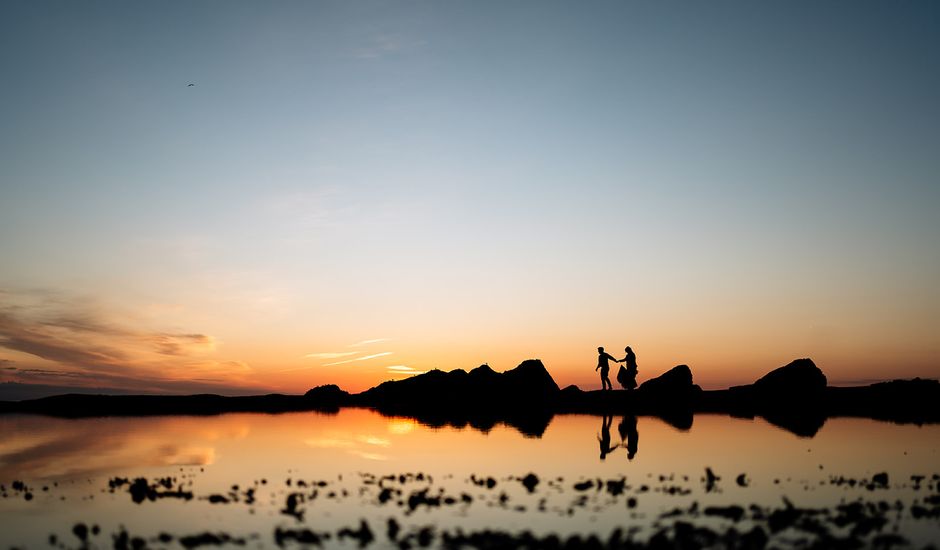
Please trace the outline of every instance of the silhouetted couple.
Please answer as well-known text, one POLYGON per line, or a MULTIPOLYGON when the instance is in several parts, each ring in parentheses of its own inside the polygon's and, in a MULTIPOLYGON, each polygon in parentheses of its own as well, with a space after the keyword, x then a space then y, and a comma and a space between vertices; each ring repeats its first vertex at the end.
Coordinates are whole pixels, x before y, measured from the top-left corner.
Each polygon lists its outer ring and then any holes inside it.
POLYGON ((621 443, 616 445, 612 445, 611 440, 610 430, 613 420, 612 416, 604 415, 602 422, 601 432, 597 435, 600 448, 600 459, 603 460, 618 447, 623 446, 627 449, 627 458, 632 461, 638 450, 638 441, 637 418, 631 415, 624 416, 618 426, 618 431, 621 438, 621 443))
POLYGON ((627 367, 621 366, 618 371, 617 378, 619 384, 625 389, 632 390, 637 387, 636 377, 638 372, 636 356, 629 345, 625 349, 626 354, 624 358, 619 360, 604 351, 604 347, 598 347, 598 364, 595 370, 599 370, 602 383, 602 390, 612 390, 612 385, 609 378, 609 372, 610 368, 609 361, 613 361, 618 363, 623 362, 627 367))

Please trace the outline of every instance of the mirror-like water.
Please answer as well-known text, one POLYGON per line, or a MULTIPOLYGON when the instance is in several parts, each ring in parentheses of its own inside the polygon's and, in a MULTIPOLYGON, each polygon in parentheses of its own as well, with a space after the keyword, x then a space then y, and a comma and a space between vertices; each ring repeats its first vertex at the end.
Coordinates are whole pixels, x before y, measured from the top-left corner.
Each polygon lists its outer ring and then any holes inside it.
MULTIPOLYGON (((406 418, 388 418, 367 410, 345 409, 337 414, 232 414, 210 417, 105 418, 76 420, 14 415, 0 417, 0 485, 0 541, 4 547, 81 546, 81 539, 71 531, 78 522, 99 531, 86 537, 91 546, 112 547, 114 534, 125 530, 155 547, 175 546, 181 536, 208 532, 227 535, 251 547, 277 545, 276 529, 335 533, 344 526, 356 530, 365 519, 378 545, 391 545, 386 530, 391 517, 405 535, 426 526, 467 532, 489 528, 515 532, 597 535, 604 539, 616 528, 636 531, 640 540, 668 521, 661 515, 677 508, 692 512, 698 523, 721 527, 733 520, 694 512, 710 506, 784 506, 784 497, 797 508, 822 508, 859 500, 903 507, 877 532, 898 534, 917 546, 940 540, 938 521, 913 518, 907 510, 936 494, 940 457, 940 426, 898 425, 862 419, 830 419, 813 439, 801 438, 764 422, 719 416, 697 416, 691 429, 683 432, 653 417, 555 416, 542 438, 531 438, 500 424, 486 434, 471 428, 431 428, 406 418), (128 488, 136 477, 173 496, 135 503, 128 488), (721 478, 708 484, 706 467, 721 478), (520 479, 531 473, 531 493, 520 479), (159 487, 158 478, 172 477, 159 487)), ((326 545, 356 547, 361 539, 333 537, 326 545)), ((798 543, 803 533, 781 531, 779 541, 798 543)))

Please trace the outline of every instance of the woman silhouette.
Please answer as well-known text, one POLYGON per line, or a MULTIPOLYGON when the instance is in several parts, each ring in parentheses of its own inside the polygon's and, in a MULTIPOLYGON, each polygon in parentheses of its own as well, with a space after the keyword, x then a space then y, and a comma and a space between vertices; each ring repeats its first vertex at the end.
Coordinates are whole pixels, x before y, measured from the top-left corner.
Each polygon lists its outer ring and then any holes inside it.
POLYGON ((637 420, 636 416, 630 415, 623 417, 621 422, 618 425, 618 429, 621 439, 621 445, 625 444, 627 451, 627 458, 632 461, 638 450, 638 439, 637 420))
POLYGON ((625 362, 626 368, 619 369, 617 378, 619 383, 627 390, 634 390, 637 386, 636 378, 638 371, 635 354, 629 345, 625 349, 626 356, 616 362, 625 362))

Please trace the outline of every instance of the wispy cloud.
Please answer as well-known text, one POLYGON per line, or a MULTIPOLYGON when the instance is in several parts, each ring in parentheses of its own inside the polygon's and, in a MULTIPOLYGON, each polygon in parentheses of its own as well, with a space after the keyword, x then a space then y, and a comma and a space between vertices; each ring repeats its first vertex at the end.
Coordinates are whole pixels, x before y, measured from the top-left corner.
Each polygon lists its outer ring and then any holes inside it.
POLYGON ((352 351, 347 352, 326 352, 312 353, 305 355, 306 358, 323 359, 333 359, 355 355, 360 352, 352 351))
MULTIPOLYGON (((338 352, 333 351, 329 352, 321 352, 309 353, 303 357, 314 359, 325 359, 327 360, 353 356, 362 353, 361 351, 342 351, 338 352)), ((358 348, 378 343, 387 342, 391 340, 390 338, 365 339, 347 346, 353 348, 358 348)), ((357 359, 355 360, 363 360, 372 358, 376 356, 370 356, 357 359)), ((340 363, 331 363, 335 365, 340 363)), ((391 353, 390 351, 385 354, 391 353)))
POLYGON ((394 352, 387 351, 389 352, 382 352, 365 356, 347 360, 334 362, 325 364, 322 366, 331 366, 350 363, 355 362, 365 361, 381 357, 390 355, 394 352))
POLYGON ((392 365, 385 367, 388 372, 393 375, 399 377, 405 377, 422 374, 427 371, 421 371, 405 365, 392 365))
POLYGON ((211 351, 214 347, 214 339, 210 336, 199 334, 167 334, 154 334, 145 337, 155 348, 158 353, 165 355, 179 356, 202 351, 211 351))
POLYGON ((363 340, 349 345, 349 347, 360 347, 373 344, 391 341, 391 338, 378 338, 374 339, 363 340))
POLYGON ((359 59, 376 59, 395 54, 423 47, 428 43, 423 40, 410 39, 398 34, 382 34, 370 37, 367 44, 357 49, 353 52, 353 56, 359 59))
MULTIPOLYGON (((317 352, 306 354, 304 358, 325 360, 350 358, 322 364, 319 366, 333 366, 357 362, 365 361, 393 354, 389 351, 382 352, 356 357, 358 355, 365 352, 360 350, 352 351, 339 351, 317 352)), ((374 338, 359 341, 347 346, 351 348, 361 348, 371 345, 390 341, 392 338, 374 338)), ((292 368, 282 370, 281 372, 288 372, 312 368, 307 366, 292 368)))
POLYGON ((370 435, 361 435, 356 438, 359 442, 366 444, 383 447, 387 447, 391 446, 391 441, 388 439, 376 436, 370 435))
POLYGON ((387 366, 386 369, 392 371, 411 372, 416 370, 412 368, 404 365, 393 365, 391 366, 387 366))

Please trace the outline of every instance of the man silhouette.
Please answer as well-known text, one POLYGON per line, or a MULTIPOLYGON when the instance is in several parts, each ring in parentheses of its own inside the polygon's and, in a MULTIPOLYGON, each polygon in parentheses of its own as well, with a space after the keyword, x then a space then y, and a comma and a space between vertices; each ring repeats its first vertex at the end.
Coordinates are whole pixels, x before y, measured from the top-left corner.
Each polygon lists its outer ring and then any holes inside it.
POLYGON ((603 347, 597 347, 598 355, 598 364, 595 370, 600 370, 600 375, 602 383, 602 390, 612 390, 612 385, 609 376, 609 369, 610 371, 609 361, 618 362, 615 358, 605 352, 603 347))
POLYGON ((610 430, 613 420, 613 416, 604 415, 602 422, 602 429, 600 434, 598 434, 598 439, 600 450, 600 460, 605 460, 606 456, 616 449, 620 445, 615 445, 611 446, 611 439, 610 430))

